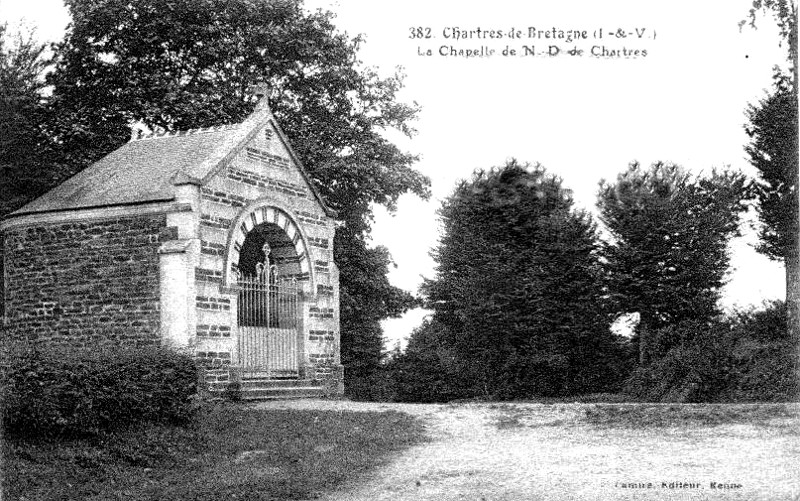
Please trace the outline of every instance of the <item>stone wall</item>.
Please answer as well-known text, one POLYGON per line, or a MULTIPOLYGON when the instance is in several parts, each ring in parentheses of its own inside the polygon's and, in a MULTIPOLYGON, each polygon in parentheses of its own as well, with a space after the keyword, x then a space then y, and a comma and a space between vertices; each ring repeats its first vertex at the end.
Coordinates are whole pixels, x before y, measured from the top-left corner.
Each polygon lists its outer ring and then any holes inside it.
POLYGON ((177 230, 166 226, 166 215, 145 215, 133 217, 63 223, 8 229, 5 234, 5 284, 6 328, 12 336, 84 346, 100 342, 110 342, 123 345, 140 345, 157 344, 160 338, 159 287, 159 247, 161 242, 177 238, 177 230))

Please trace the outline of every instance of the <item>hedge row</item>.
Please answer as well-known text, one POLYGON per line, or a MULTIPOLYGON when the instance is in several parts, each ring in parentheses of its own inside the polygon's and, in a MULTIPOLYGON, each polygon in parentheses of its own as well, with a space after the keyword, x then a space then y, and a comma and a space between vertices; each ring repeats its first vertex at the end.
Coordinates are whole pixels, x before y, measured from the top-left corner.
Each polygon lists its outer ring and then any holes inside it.
POLYGON ((164 348, 115 348, 79 349, 63 347, 50 348, 24 345, 6 348, 2 371, 3 427, 5 432, 42 435, 59 434, 83 435, 141 422, 185 422, 192 416, 199 372, 192 357, 164 348))
POLYGON ((793 401, 800 398, 800 383, 796 341, 789 338, 786 326, 786 311, 783 302, 772 302, 765 309, 740 312, 736 316, 709 322, 687 322, 667 327, 653 333, 648 352, 649 363, 636 369, 626 382, 625 393, 637 400, 663 402, 762 402, 793 401))

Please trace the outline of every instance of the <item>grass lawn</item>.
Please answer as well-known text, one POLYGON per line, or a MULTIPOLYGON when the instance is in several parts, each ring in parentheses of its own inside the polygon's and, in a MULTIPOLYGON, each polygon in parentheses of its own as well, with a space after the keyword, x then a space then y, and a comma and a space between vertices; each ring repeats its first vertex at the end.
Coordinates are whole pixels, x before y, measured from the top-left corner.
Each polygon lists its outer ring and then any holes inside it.
POLYGON ((423 441, 423 428, 412 417, 396 412, 366 412, 295 410, 260 410, 244 405, 220 404, 205 406, 191 425, 184 427, 154 425, 83 439, 29 439, 5 437, 3 447, 3 493, 5 499, 32 500, 284 500, 311 498, 385 462, 395 452, 423 441))

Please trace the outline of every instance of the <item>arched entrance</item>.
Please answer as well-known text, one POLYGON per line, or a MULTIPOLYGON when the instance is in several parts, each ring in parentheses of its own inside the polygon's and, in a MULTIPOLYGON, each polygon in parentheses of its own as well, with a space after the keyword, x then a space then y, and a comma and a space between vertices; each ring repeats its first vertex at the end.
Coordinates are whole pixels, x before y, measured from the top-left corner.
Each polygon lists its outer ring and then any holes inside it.
POLYGON ((245 214, 233 242, 235 252, 230 256, 231 284, 237 288, 237 342, 238 362, 242 370, 272 378, 298 377, 303 355, 303 314, 302 293, 305 285, 310 279, 305 251, 305 244, 299 229, 287 215, 275 208, 262 207, 245 214))
POLYGON ((224 284, 229 285, 235 284, 240 265, 245 266, 244 274, 253 274, 256 262, 262 257, 258 253, 263 241, 268 241, 275 249, 276 254, 273 259, 278 258, 276 265, 280 267, 279 272, 284 276, 291 274, 304 284, 307 292, 314 291, 314 275, 309 263, 308 245, 299 226, 293 217, 283 210, 273 206, 255 204, 242 211, 233 226, 229 239, 224 278, 224 284), (253 240, 247 245, 253 249, 242 261, 241 256, 247 240, 252 236, 253 240), (290 245, 295 249, 292 253, 290 245))

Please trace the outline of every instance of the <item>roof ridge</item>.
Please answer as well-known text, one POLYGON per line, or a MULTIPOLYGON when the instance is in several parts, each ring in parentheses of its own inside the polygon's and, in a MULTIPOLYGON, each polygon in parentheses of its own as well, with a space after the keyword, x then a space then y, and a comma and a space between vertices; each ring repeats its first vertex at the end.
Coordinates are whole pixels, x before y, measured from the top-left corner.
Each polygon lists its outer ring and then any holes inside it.
POLYGON ((159 131, 131 138, 129 142, 164 138, 171 137, 176 137, 211 132, 217 132, 237 129, 242 123, 237 124, 228 124, 224 125, 190 129, 178 131, 173 131, 169 132, 165 131, 159 131))

